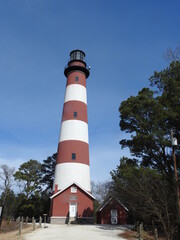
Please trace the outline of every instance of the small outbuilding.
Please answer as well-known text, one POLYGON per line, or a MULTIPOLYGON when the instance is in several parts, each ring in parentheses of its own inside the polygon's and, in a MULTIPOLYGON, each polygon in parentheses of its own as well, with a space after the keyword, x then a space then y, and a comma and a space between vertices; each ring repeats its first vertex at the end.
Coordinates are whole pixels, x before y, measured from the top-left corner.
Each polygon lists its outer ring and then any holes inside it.
POLYGON ((127 224, 128 212, 129 210, 117 199, 112 197, 106 201, 100 206, 96 212, 96 216, 97 224, 116 224, 120 225, 127 224))

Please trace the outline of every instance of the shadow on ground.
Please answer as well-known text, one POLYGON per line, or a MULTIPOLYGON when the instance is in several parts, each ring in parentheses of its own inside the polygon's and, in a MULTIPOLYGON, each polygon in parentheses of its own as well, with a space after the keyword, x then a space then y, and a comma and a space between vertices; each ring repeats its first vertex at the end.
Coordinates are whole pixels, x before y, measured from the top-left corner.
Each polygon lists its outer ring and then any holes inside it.
POLYGON ((134 225, 114 225, 106 224, 103 224, 99 225, 95 225, 97 229, 98 228, 104 230, 128 230, 126 229, 130 230, 133 226, 134 225))

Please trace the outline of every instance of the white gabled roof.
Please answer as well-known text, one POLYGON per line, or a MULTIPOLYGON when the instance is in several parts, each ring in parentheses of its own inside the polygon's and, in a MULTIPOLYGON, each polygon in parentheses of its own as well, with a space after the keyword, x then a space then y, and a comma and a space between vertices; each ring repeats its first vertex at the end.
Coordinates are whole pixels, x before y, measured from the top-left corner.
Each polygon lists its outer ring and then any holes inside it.
MULTIPOLYGON (((112 196, 109 200, 102 204, 98 210, 97 211, 97 212, 102 211, 102 210, 113 198, 112 196)), ((114 198, 126 211, 129 211, 118 199, 114 198)))
POLYGON ((72 182, 72 183, 62 189, 54 194, 55 195, 53 195, 49 198, 52 199, 61 193, 74 184, 82 190, 88 195, 95 200, 95 197, 91 194, 78 184, 76 182, 72 182))

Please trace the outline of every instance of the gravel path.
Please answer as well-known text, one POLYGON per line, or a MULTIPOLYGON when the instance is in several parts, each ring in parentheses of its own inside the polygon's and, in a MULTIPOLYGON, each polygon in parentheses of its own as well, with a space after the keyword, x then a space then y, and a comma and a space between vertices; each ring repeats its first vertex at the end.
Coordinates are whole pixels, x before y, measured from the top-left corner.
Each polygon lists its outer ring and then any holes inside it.
POLYGON ((22 238, 25 240, 97 240, 95 239, 102 240, 116 240, 114 239, 125 240, 117 235, 121 233, 128 227, 124 226, 100 225, 64 225, 48 224, 46 228, 37 229, 31 233, 27 234, 22 238))

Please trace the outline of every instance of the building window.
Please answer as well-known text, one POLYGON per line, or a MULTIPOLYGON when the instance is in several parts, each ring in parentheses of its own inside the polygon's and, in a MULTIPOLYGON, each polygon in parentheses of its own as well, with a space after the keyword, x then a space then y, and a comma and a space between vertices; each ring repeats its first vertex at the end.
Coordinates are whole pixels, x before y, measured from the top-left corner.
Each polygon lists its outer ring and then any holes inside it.
POLYGON ((72 186, 71 189, 71 193, 77 193, 77 187, 76 186, 72 186))
POLYGON ((74 112, 73 114, 74 118, 77 118, 77 112, 74 112))
POLYGON ((75 76, 75 81, 79 81, 79 77, 77 76, 75 76))
POLYGON ((77 196, 70 196, 70 200, 72 201, 76 201, 77 200, 77 196))
POLYGON ((72 160, 76 160, 76 153, 72 153, 72 160))

